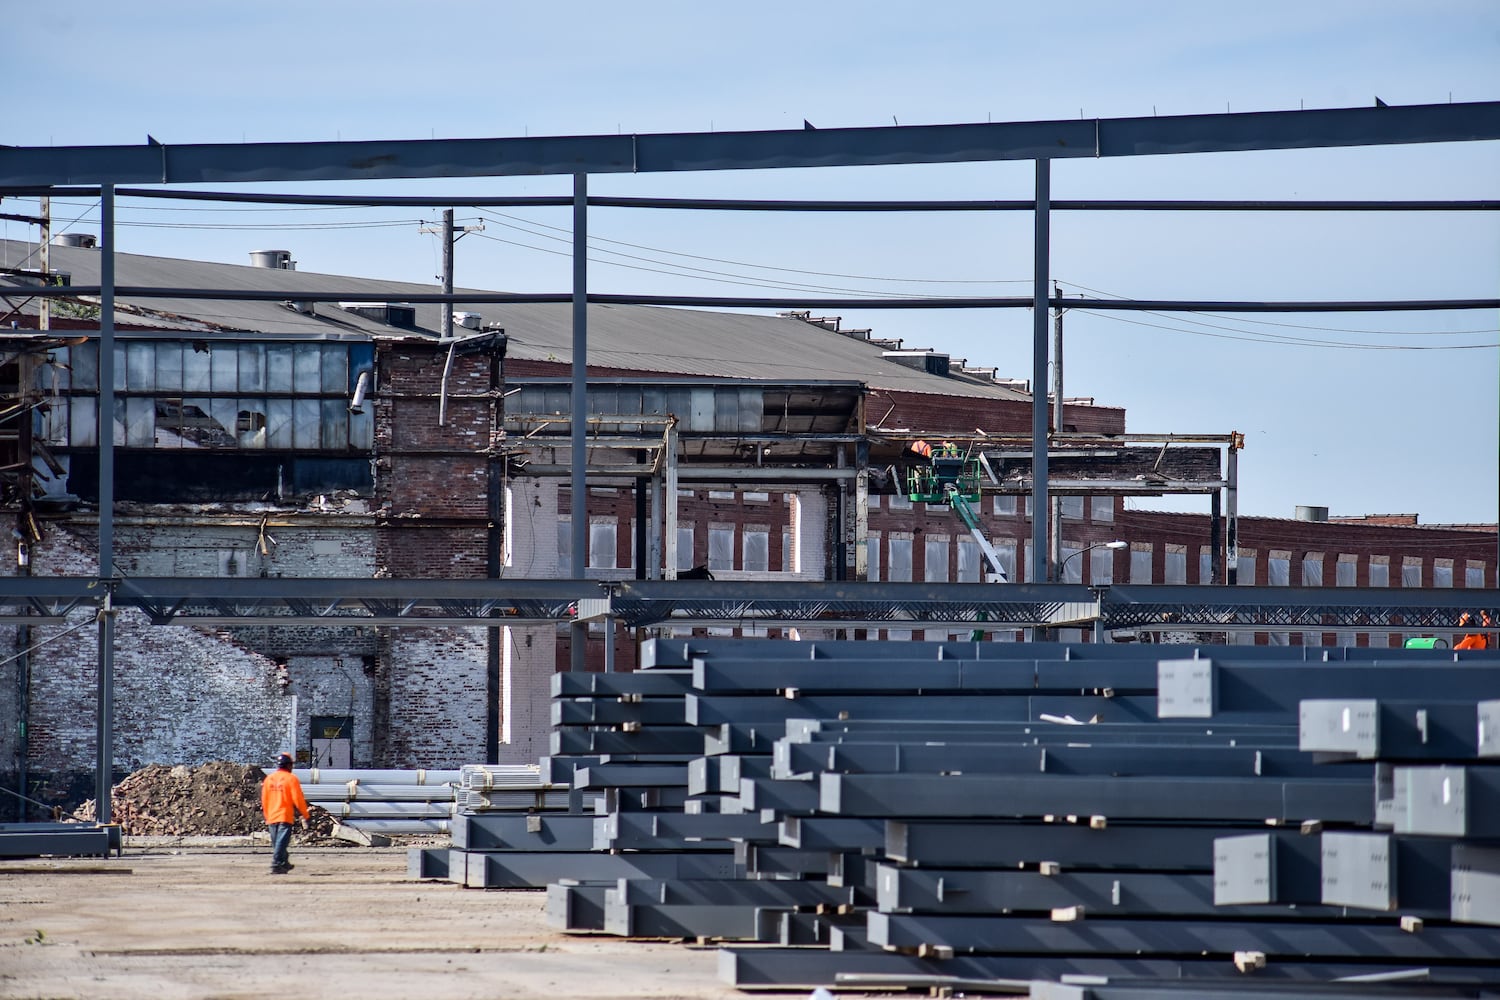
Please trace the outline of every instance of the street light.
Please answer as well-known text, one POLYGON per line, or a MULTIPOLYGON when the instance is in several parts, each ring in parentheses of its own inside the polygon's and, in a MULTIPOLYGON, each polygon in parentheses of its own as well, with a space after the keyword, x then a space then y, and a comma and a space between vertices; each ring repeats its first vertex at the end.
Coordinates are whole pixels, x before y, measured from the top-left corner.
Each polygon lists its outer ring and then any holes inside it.
POLYGON ((1058 576, 1059 582, 1065 581, 1065 568, 1070 561, 1093 549, 1103 548, 1113 550, 1125 549, 1129 543, 1123 540, 1110 540, 1089 545, 1067 556, 1058 566, 1058 576))

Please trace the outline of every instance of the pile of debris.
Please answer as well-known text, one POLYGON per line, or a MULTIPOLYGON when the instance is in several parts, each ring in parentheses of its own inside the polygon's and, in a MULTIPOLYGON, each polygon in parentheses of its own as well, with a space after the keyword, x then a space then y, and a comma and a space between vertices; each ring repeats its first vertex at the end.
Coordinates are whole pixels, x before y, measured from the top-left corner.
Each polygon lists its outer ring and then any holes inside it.
MULTIPOLYGON (((111 818, 127 836, 246 836, 266 828, 260 806, 260 792, 265 773, 260 767, 213 760, 197 767, 150 764, 126 777, 112 789, 111 818)), ((338 821, 324 809, 313 804, 307 831, 295 830, 295 837, 303 843, 332 838, 338 821)), ((79 820, 94 821, 97 805, 91 798, 73 813, 79 820)))

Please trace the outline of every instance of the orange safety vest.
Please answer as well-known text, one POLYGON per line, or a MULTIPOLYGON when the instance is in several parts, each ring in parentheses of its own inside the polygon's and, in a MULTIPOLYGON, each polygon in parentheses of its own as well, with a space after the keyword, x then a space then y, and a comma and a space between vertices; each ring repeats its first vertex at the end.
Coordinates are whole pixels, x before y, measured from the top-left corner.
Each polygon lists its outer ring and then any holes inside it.
POLYGON ((303 816, 310 817, 310 811, 299 780, 291 771, 278 769, 267 775, 263 782, 261 798, 264 817, 267 823, 295 823, 299 809, 303 816))

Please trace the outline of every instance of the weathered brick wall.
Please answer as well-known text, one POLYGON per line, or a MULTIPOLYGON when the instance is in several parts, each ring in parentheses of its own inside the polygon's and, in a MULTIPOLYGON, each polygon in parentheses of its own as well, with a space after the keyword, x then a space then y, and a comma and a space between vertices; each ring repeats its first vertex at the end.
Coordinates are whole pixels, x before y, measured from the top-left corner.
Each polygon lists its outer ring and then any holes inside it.
POLYGON ((382 660, 389 665, 388 725, 378 766, 398 768, 454 768, 484 761, 487 685, 488 629, 478 628, 389 628, 382 660))
MULTIPOLYGON (((114 670, 115 727, 112 747, 117 777, 150 763, 195 765, 217 758, 260 764, 288 745, 296 702, 291 691, 280 686, 274 661, 240 648, 223 635, 188 627, 151 625, 137 611, 120 610, 116 618, 114 670)), ((62 797, 71 804, 91 792, 97 752, 98 631, 89 612, 78 612, 66 626, 39 626, 31 628, 31 670, 27 765, 33 790, 62 797)), ((94 574, 93 541, 54 527, 32 550, 32 570, 57 576, 94 574)), ((14 649, 16 630, 12 625, 0 633, 0 648, 14 649)), ((12 767, 20 765, 11 746, 12 767)))
MULTIPOLYGON (((971 434, 978 428, 988 433, 1029 433, 1032 425, 1032 405, 1030 401, 993 400, 980 397, 957 396, 904 392, 880 389, 872 391, 867 408, 872 420, 885 427, 908 427, 920 433, 949 432, 971 434)), ((1125 412, 1123 408, 1064 404, 1064 429, 1082 432, 1123 433, 1125 429, 1125 412)))

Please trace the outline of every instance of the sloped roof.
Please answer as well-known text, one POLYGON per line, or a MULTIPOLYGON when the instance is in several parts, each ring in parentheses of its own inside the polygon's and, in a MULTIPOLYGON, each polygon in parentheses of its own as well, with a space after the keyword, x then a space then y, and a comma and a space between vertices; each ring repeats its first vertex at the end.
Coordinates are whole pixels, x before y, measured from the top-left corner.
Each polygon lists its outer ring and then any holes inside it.
MULTIPOLYGON (((1030 394, 972 376, 935 375, 886 360, 878 345, 793 318, 648 306, 594 304, 589 307, 589 365, 665 375, 784 380, 856 380, 878 389, 1011 400, 1030 400, 1030 394)), ((343 309, 334 303, 318 303, 310 316, 279 302, 185 298, 120 299, 117 323, 173 330, 274 333, 307 336, 352 333, 378 338, 438 337, 442 305, 413 303, 415 326, 402 329, 343 309)), ((116 284, 123 286, 343 293, 358 301, 400 303, 405 295, 435 293, 435 285, 120 253, 116 255, 116 284)), ((481 313, 485 322, 506 329, 509 358, 567 363, 571 362, 572 304, 565 303, 460 305, 453 308, 481 313)), ((98 285, 100 250, 55 245, 50 248, 52 270, 70 273, 74 285, 98 285)), ((36 245, 0 240, 0 266, 23 260, 36 245)), ((481 295, 494 290, 456 289, 481 295)))

